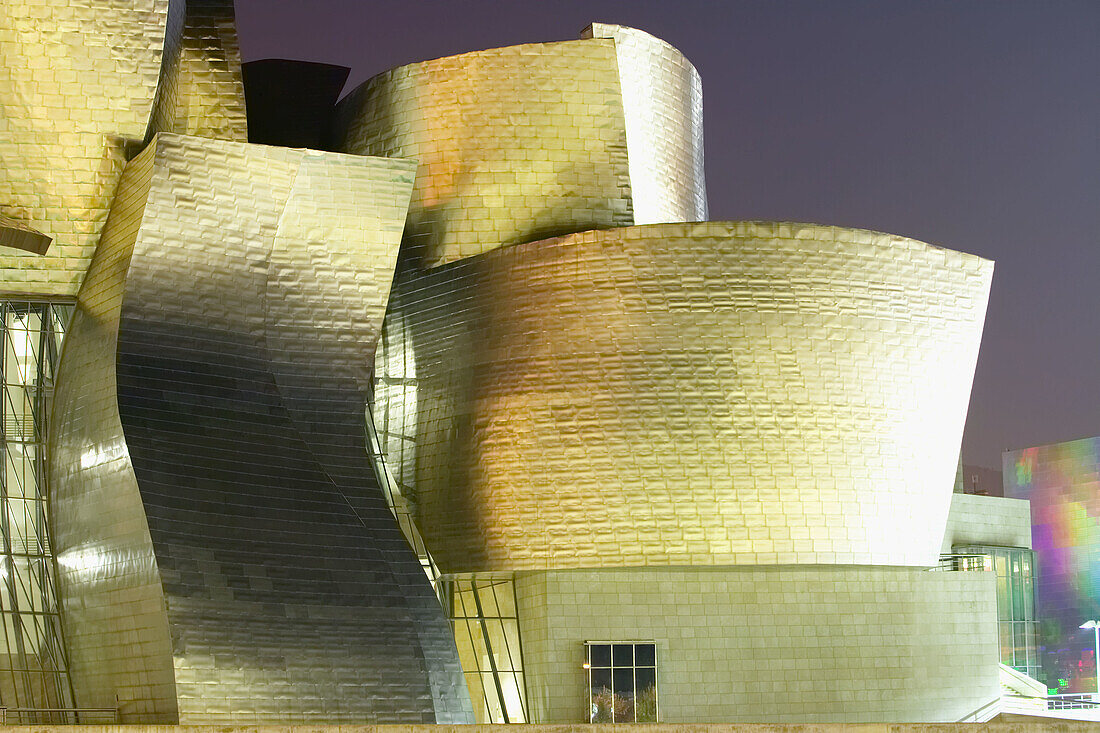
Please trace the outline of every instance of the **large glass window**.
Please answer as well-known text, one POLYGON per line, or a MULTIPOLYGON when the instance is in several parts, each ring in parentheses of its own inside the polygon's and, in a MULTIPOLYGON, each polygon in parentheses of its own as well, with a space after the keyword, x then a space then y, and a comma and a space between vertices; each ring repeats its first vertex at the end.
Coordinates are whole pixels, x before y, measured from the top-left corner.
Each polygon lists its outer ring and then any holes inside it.
POLYGON ((587 670, 590 708, 589 715, 591 723, 615 723, 656 722, 658 718, 657 693, 657 669, 656 646, 654 642, 586 642, 586 660, 584 665, 587 670))
POLYGON ((526 723, 527 719, 521 644, 514 581, 509 577, 450 580, 441 582, 440 588, 453 625, 457 647, 478 723, 526 723))
POLYGON ((1037 654, 1034 597, 1034 553, 1031 549, 980 545, 955 546, 952 552, 985 556, 985 569, 996 572, 998 627, 1002 663, 1039 680, 1040 668, 1037 654))
POLYGON ((3 378, 0 439, 4 465, 0 475, 0 539, 0 614, 3 628, 0 643, 0 705, 8 709, 8 722, 74 722, 55 710, 72 707, 72 695, 68 678, 55 589, 54 560, 48 530, 48 493, 45 481, 46 426, 60 346, 72 306, 45 303, 0 301, 0 323, 2 330, 0 368, 3 378))

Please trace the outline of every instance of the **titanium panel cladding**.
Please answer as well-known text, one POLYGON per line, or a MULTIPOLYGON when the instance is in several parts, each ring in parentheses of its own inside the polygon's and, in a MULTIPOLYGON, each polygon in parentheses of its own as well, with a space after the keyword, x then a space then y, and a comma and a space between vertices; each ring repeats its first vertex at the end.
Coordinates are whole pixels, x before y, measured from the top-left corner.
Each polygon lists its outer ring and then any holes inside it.
POLYGON ((707 220, 703 146, 703 111, 701 78, 692 64, 673 46, 643 31, 618 25, 592 23, 581 36, 614 39, 626 126, 632 198, 635 224, 707 220))
POLYGON ((811 225, 749 222, 659 225, 580 234, 501 249, 425 273, 404 275, 395 286, 378 372, 376 418, 392 470, 415 509, 423 537, 443 573, 619 566, 822 563, 918 565, 936 562, 944 528, 992 272, 990 261, 886 234, 811 225))
POLYGON ((613 40, 593 40, 525 45, 477 52, 398 67, 366 81, 338 106, 338 148, 351 153, 415 158, 420 162, 406 228, 406 246, 422 266, 437 266, 500 246, 582 230, 633 224, 627 156, 627 137, 613 40))
POLYGON ((0 164, 0 214, 36 230, 55 242, 47 254, 37 258, 6 250, 0 252, 0 288, 9 293, 75 296, 93 254, 125 162, 124 138, 141 139, 148 123, 160 69, 168 0, 0 0, 0 164))
POLYGON ((168 14, 165 47, 155 106, 146 138, 158 132, 167 132, 243 142, 248 140, 242 68, 232 0, 172 0, 168 14))
MULTIPOLYGON (((121 594, 143 590, 151 618, 113 640, 114 626, 73 615, 87 624, 80 653, 86 658, 115 653, 127 664, 155 666, 169 704, 160 714, 187 724, 321 722, 469 722, 471 710, 451 632, 415 555, 408 549, 374 479, 366 451, 362 421, 371 359, 389 291, 415 166, 411 161, 318 153, 160 134, 151 145, 147 191, 124 246, 104 256, 113 277, 89 282, 80 298, 108 303, 106 320, 89 313, 73 323, 86 333, 118 323, 116 374, 110 333, 74 341, 71 363, 98 362, 104 370, 97 389, 69 395, 60 409, 70 411, 58 450, 70 496, 66 502, 69 544, 58 552, 83 553, 82 572, 105 577, 121 594), (87 447, 88 437, 112 434, 100 426, 81 427, 79 413, 94 406, 116 429, 110 445, 87 447), (135 533, 128 556, 110 556, 120 514, 135 533), (126 641, 149 631, 161 637, 156 665, 146 659, 147 646, 126 641), (99 491, 120 510, 103 517, 90 501, 99 491), (117 463, 119 477, 96 468, 117 463), (163 642, 171 664, 164 676, 163 642)), ((86 596, 86 582, 74 572, 69 577, 71 598, 86 596)), ((132 204, 120 198, 120 221, 132 204)))

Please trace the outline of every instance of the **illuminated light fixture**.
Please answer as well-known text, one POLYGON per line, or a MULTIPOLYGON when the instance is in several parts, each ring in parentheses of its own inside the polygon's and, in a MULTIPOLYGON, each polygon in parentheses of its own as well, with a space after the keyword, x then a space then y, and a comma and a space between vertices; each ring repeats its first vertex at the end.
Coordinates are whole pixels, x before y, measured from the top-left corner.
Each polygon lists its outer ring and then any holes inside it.
POLYGON ((1100 695, 1100 622, 1093 620, 1089 620, 1079 626, 1080 629, 1092 629, 1094 632, 1094 664, 1096 668, 1096 672, 1097 694, 1100 695))

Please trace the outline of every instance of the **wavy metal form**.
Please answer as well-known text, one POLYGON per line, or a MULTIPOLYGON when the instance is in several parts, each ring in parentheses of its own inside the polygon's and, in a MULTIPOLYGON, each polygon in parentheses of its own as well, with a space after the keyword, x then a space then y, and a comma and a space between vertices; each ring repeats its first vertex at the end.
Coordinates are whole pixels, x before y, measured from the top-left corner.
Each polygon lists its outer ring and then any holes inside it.
POLYGON ((339 104, 336 139, 340 150, 361 154, 412 157, 420 161, 405 237, 410 259, 425 267, 438 266, 499 247, 579 231, 662 221, 704 219, 706 210, 702 166, 701 86, 693 67, 675 49, 645 33, 617 26, 596 25, 602 37, 566 42, 533 44, 475 52, 398 67, 366 81, 339 104))
POLYGON ((162 134, 132 163, 80 299, 65 352, 52 425, 55 523, 74 687, 80 706, 112 706, 117 695, 124 722, 240 723, 335 722, 469 722, 472 713, 451 633, 416 557, 403 539, 371 473, 362 427, 370 359, 385 307, 413 176, 413 163, 275 148, 162 134))
POLYGON ((750 222, 659 225, 593 232, 511 247, 397 280, 378 364, 376 419, 395 478, 413 504, 423 538, 443 573, 579 567, 817 563, 917 565, 935 563, 942 537, 992 273, 992 262, 892 235, 813 225, 750 222))

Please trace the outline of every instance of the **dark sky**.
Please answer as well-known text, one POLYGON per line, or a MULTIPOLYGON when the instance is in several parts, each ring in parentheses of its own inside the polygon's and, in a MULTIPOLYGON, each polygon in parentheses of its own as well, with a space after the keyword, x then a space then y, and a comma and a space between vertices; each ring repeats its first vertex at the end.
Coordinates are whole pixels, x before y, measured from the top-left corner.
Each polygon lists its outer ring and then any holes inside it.
POLYGON ((707 185, 711 219, 784 219, 882 230, 993 259, 997 264, 962 452, 967 463, 1000 467, 1000 451, 1100 434, 1100 0, 927 0, 854 2, 848 0, 656 1, 500 1, 235 0, 244 60, 278 57, 334 63, 352 67, 348 88, 392 66, 463 52, 527 42, 573 39, 593 19, 637 27, 673 43, 694 63, 703 78, 707 185))

